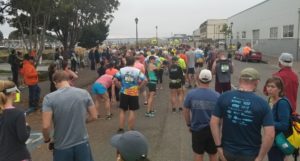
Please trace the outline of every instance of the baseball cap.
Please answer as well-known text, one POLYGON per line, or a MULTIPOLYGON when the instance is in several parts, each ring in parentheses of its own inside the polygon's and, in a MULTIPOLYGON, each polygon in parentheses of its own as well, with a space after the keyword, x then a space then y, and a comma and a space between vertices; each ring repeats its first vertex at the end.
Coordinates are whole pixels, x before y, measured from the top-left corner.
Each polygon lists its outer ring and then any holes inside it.
POLYGON ((151 49, 150 51, 152 55, 153 54, 155 53, 155 49, 151 49))
POLYGON ((203 71, 202 69, 199 75, 200 82, 201 81, 205 83, 210 82, 212 79, 212 75, 211 71, 207 69, 203 69, 203 71))
POLYGON ((285 66, 292 67, 293 61, 293 55, 289 53, 282 53, 279 58, 279 62, 283 65, 285 66))
POLYGON ((172 61, 178 61, 178 57, 174 56, 173 58, 172 56, 172 61))
POLYGON ((122 134, 118 134, 114 135, 111 139, 111 145, 117 149, 120 153, 122 157, 125 161, 134 161, 138 160, 142 158, 146 158, 147 157, 148 149, 148 144, 146 139, 144 135, 137 131, 128 131, 122 134))
POLYGON ((249 80, 260 80, 260 75, 258 71, 256 69, 252 68, 248 67, 250 68, 246 68, 241 71, 240 75, 240 79, 249 80))

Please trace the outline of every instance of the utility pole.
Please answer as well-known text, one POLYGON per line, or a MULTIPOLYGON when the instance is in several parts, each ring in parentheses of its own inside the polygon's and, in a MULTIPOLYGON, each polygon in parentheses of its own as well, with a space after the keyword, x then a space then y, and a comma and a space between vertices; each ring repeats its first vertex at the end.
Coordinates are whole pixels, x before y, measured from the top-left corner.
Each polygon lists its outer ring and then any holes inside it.
POLYGON ((136 28, 136 48, 137 50, 139 46, 138 41, 138 18, 135 18, 136 28))
POLYGON ((157 44, 156 45, 158 46, 158 26, 155 26, 156 30, 156 42, 157 44))
POLYGON ((298 25, 297 40, 297 46, 296 50, 297 48, 296 55, 296 59, 298 63, 299 60, 299 49, 300 51, 299 44, 299 39, 300 25, 300 8, 298 8, 298 25))

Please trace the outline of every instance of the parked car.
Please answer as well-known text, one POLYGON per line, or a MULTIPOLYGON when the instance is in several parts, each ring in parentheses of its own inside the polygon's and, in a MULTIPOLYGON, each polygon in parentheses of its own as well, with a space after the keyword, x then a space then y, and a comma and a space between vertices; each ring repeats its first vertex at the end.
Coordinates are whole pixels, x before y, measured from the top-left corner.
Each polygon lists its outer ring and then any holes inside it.
MULTIPOLYGON (((257 62, 261 62, 262 60, 262 53, 258 51, 253 51, 250 55, 248 59, 250 61, 255 62, 253 61, 257 62)), ((246 59, 244 55, 243 54, 243 48, 240 48, 239 50, 235 52, 235 57, 234 57, 236 60, 245 61, 246 59)))

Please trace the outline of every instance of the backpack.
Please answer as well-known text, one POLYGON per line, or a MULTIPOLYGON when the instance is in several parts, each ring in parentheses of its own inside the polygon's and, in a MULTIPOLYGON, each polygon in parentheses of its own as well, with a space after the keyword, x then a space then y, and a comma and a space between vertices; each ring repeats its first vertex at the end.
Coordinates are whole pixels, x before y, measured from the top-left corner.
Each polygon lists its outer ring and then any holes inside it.
MULTIPOLYGON (((293 154, 295 158, 298 156, 298 151, 300 147, 300 115, 298 114, 294 114, 293 115, 291 106, 287 98, 282 98, 278 101, 284 100, 282 101, 287 101, 290 106, 291 110, 290 119, 290 124, 289 128, 286 132, 282 132, 276 135, 275 138, 275 142, 278 148, 286 155, 288 155, 293 154)), ((275 112, 276 116, 277 118, 278 116, 278 112, 277 107, 275 112)))
POLYGON ((219 64, 219 69, 216 70, 218 70, 222 73, 232 73, 232 68, 231 61, 228 59, 224 60, 219 60, 218 59, 217 64, 219 64))
POLYGON ((180 70, 182 69, 178 66, 176 65, 171 65, 171 67, 169 69, 169 78, 171 79, 175 79, 173 80, 177 79, 181 79, 181 74, 180 76, 181 72, 180 70))

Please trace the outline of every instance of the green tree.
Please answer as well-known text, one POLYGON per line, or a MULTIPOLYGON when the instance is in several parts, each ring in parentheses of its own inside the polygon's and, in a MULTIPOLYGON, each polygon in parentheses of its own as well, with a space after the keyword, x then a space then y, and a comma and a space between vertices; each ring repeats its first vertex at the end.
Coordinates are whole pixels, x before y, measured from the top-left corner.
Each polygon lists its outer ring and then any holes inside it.
POLYGON ((103 23, 99 23, 88 26, 83 27, 81 36, 79 39, 79 46, 86 47, 84 48, 89 48, 97 46, 98 44, 102 42, 107 38, 109 29, 109 25, 107 25, 102 22, 103 23))
POLYGON ((1 42, 4 38, 2 31, 0 31, 0 40, 1 42))
POLYGON ((54 31, 66 50, 72 49, 79 40, 83 31, 87 27, 99 24, 105 24, 110 23, 113 17, 112 14, 117 8, 119 5, 119 0, 59 0, 61 1, 56 1, 55 6, 55 11, 51 19, 51 23, 50 25, 51 31, 54 31))
POLYGON ((0 0, 0 24, 4 24, 5 21, 4 14, 6 10, 9 6, 10 3, 4 0, 0 0))
POLYGON ((17 40, 15 39, 20 39, 22 36, 21 32, 19 30, 15 30, 11 32, 10 33, 8 37, 8 39, 17 40))

